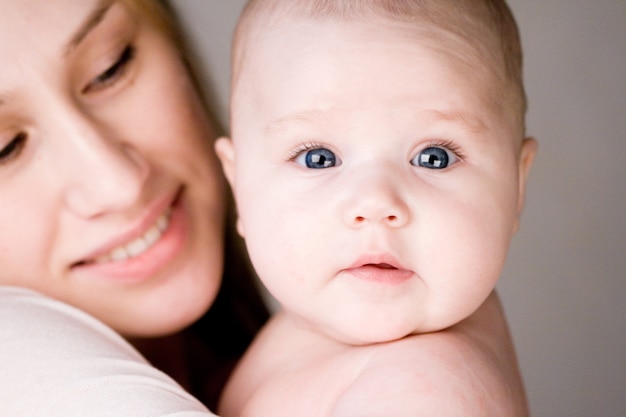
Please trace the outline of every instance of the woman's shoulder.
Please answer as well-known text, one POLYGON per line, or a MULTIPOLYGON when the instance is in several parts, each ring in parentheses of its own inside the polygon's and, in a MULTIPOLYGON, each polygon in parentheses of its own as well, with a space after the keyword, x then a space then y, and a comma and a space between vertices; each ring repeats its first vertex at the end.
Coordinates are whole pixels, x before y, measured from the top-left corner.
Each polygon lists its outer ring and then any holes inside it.
POLYGON ((90 415, 130 417, 139 416, 164 416, 170 413, 186 417, 213 416, 208 410, 166 375, 149 365, 135 349, 113 330, 98 320, 71 306, 27 289, 0 286, 0 396, 0 415, 23 416, 69 417, 90 415))
POLYGON ((112 351, 120 351, 136 360, 143 360, 140 354, 116 332, 97 319, 82 311, 72 306, 32 290, 18 287, 0 286, 0 348, 30 349, 51 352, 55 350, 55 345, 72 350, 87 346, 96 346, 100 349, 107 347, 112 351), (45 342, 39 346, 36 341, 45 342), (84 344, 76 346, 76 341, 84 344))

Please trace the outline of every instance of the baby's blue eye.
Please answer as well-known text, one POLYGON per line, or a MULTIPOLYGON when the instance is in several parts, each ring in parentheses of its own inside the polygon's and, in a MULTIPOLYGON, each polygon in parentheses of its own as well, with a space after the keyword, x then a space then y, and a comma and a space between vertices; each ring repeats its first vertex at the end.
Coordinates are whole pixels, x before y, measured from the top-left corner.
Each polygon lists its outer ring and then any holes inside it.
POLYGON ((429 169, 443 169, 455 162, 456 158, 452 153, 441 147, 428 147, 420 152, 416 157, 411 160, 411 165, 422 167, 429 169))
POLYGON ((307 167, 311 169, 321 169, 333 167, 338 164, 338 160, 333 152, 327 149, 323 148, 315 148, 302 153, 295 159, 296 162, 307 167))

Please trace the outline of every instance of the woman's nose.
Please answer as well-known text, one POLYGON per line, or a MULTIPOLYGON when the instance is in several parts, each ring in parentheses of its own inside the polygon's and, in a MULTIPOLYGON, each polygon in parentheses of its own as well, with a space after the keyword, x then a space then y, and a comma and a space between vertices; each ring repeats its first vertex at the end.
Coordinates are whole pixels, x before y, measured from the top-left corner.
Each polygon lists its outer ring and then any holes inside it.
POLYGON ((150 171, 150 166, 139 151, 128 142, 116 138, 114 131, 75 110, 67 117, 63 117, 57 124, 58 130, 56 134, 63 135, 61 140, 55 142, 59 144, 58 161, 62 175, 65 203, 68 209, 76 215, 83 218, 92 218, 106 213, 125 209, 137 204, 140 200, 150 171))
POLYGON ((347 202, 344 211, 344 221, 349 227, 358 228, 370 225, 382 225, 387 227, 396 228, 404 227, 410 221, 410 209, 402 195, 399 184, 384 172, 376 174, 364 176, 351 185, 347 192, 347 202))

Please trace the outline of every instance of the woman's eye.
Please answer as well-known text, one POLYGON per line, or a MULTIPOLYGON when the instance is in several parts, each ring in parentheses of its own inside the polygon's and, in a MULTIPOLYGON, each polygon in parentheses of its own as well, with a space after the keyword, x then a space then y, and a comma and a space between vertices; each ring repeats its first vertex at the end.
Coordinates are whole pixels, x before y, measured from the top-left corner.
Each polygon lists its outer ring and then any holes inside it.
POLYGON ((451 152, 441 147, 432 146, 423 150, 415 157, 411 161, 412 165, 429 169, 433 169, 437 170, 444 169, 455 163, 457 161, 457 157, 451 152))
POLYGON ((296 163, 297 163, 311 169, 323 169, 337 166, 340 162, 333 152, 324 148, 316 148, 300 153, 295 159, 296 163))
POLYGON ((87 85, 83 91, 85 93, 99 90, 107 87, 113 84, 124 75, 125 70, 127 66, 133 59, 135 55, 135 47, 128 45, 123 51, 115 63, 94 79, 87 85))
POLYGON ((6 146, 0 150, 0 165, 8 162, 17 157, 24 146, 26 142, 27 136, 25 133, 20 133, 10 142, 6 146))

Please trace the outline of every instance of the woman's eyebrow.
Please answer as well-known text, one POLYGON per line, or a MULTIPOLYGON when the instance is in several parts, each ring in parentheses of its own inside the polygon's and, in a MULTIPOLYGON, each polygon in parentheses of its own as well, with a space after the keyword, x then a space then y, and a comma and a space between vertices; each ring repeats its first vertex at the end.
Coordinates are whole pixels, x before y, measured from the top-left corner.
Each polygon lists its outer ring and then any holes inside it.
POLYGON ((69 54, 73 50, 80 44, 83 40, 103 19, 113 4, 115 0, 100 0, 92 12, 87 17, 82 24, 70 39, 65 50, 65 55, 69 54))

